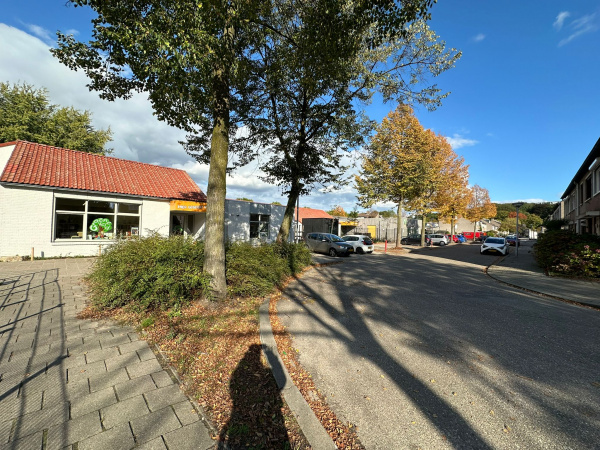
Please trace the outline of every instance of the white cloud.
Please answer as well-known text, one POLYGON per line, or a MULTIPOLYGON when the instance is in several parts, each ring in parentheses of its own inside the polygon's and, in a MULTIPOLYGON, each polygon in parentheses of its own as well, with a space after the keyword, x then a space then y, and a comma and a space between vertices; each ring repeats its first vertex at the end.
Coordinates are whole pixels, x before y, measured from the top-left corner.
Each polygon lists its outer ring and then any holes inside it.
POLYGON ((486 36, 484 34, 480 33, 478 34, 472 38, 472 41, 476 42, 480 42, 484 40, 486 36))
POLYGON ((24 24, 27 29, 33 34, 43 40, 47 42, 51 42, 53 41, 53 37, 50 32, 42 27, 32 24, 24 24))
POLYGON ((451 137, 445 137, 451 145, 454 150, 464 147, 471 146, 478 144, 478 140, 468 139, 457 133, 456 133, 451 137))
POLYGON ((558 14, 554 23, 553 22, 553 27, 557 30, 561 29, 563 25, 565 20, 571 15, 568 11, 563 11, 558 14))
POLYGON ((39 88, 45 87, 48 91, 51 103, 63 106, 71 106, 81 110, 88 110, 93 114, 92 121, 95 128, 104 128, 110 127, 113 132, 113 141, 107 144, 115 150, 113 156, 117 157, 168 166, 184 163, 191 160, 177 141, 185 139, 185 133, 157 120, 148 99, 143 94, 135 94, 132 99, 112 102, 101 100, 96 92, 90 92, 86 86, 88 80, 84 73, 71 71, 50 54, 50 47, 35 36, 0 23, 0 80, 12 83, 27 83, 39 88))
POLYGON ((596 14, 594 13, 582 17, 572 21, 568 26, 571 33, 568 37, 563 39, 559 42, 558 47, 561 47, 569 43, 582 35, 594 32, 598 30, 599 26, 596 19, 596 14))
MULTIPOLYGON (((207 165, 200 164, 187 154, 178 142, 185 139, 186 133, 157 120, 150 103, 144 94, 136 94, 130 99, 111 102, 100 99, 97 93, 89 91, 86 85, 88 80, 84 73, 70 71, 49 53, 50 46, 37 37, 15 28, 0 23, 0 80, 12 83, 28 83, 38 88, 47 87, 51 103, 63 106, 72 106, 80 110, 88 110, 93 114, 92 123, 95 128, 110 128, 113 132, 113 141, 107 144, 114 149, 115 157, 182 169, 189 173, 202 190, 206 191, 209 169, 207 165)), ((281 188, 263 182, 258 177, 261 173, 256 162, 238 170, 227 178, 227 198, 247 197, 260 202, 278 201, 285 205, 288 199, 281 194, 281 188)), ((356 205, 356 194, 351 182, 342 190, 324 194, 316 187, 313 193, 300 199, 301 205, 326 210, 335 205, 340 205, 346 210, 352 210, 356 205)), ((356 154, 351 154, 344 158, 342 164, 349 165, 356 163, 356 154)), ((350 172, 357 171, 355 166, 350 172)))

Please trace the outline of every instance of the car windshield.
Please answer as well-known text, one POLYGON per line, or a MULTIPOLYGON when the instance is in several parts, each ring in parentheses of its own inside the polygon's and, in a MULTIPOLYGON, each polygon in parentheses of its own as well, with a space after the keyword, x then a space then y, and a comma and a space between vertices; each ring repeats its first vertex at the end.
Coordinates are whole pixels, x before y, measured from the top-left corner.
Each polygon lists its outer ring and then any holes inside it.
POLYGON ((485 242, 487 244, 504 244, 504 239, 500 238, 487 238, 485 242))
POLYGON ((332 235, 325 235, 333 242, 346 242, 343 239, 338 236, 334 235, 330 234, 332 235))

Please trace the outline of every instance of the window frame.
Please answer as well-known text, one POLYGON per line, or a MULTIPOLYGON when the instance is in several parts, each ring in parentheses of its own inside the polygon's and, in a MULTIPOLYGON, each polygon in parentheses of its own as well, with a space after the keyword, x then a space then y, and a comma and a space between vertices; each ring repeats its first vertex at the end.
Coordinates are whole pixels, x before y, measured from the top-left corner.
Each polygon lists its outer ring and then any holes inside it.
POLYGON ((74 243, 91 242, 96 239, 87 237, 92 233, 88 229, 88 220, 89 216, 103 216, 110 219, 113 225, 113 229, 110 233, 112 237, 106 237, 101 240, 113 241, 118 238, 117 231, 119 217, 137 217, 137 228, 140 229, 142 222, 142 201, 130 199, 120 199, 104 197, 96 197, 80 196, 65 194, 55 194, 53 200, 53 216, 51 241, 63 243, 68 242, 74 243), (83 223, 82 236, 78 238, 74 236, 67 237, 57 237, 58 229, 58 219, 60 215, 75 215, 82 216, 83 223), (83 211, 77 211, 66 209, 57 209, 57 204, 61 199, 76 200, 82 201, 84 205, 83 211), (105 202, 114 205, 112 213, 105 213, 89 210, 90 202, 105 202), (120 204, 136 205, 138 213, 124 212, 120 212, 120 204))
POLYGON ((257 239, 261 240, 263 239, 270 240, 270 220, 271 214, 251 213, 249 217, 249 235, 250 239, 257 239), (257 225, 256 235, 253 235, 253 224, 257 225), (265 234, 265 232, 260 230, 266 225, 266 237, 260 234, 265 234), (253 216, 258 216, 258 220, 253 220, 253 216), (266 218, 266 220, 263 219, 266 218))

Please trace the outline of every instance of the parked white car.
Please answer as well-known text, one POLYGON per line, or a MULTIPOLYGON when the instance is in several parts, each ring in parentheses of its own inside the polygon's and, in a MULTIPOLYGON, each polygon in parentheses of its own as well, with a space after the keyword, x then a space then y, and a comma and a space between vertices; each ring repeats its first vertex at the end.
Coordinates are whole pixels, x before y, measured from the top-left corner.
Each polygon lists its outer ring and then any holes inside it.
POLYGON ((482 254, 487 252, 494 253, 499 253, 503 255, 507 255, 509 251, 509 244, 505 238, 501 237, 488 237, 481 245, 480 253, 482 254))
POLYGON ((372 239, 367 235, 347 235, 343 237, 344 241, 353 246, 356 253, 362 254, 363 253, 372 253, 374 249, 374 245, 372 239))

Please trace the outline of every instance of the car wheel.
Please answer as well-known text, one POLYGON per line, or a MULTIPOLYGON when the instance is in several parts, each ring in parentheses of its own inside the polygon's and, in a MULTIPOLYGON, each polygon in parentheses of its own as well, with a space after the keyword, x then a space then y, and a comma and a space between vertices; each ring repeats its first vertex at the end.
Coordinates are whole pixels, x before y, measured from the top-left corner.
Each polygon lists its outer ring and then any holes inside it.
POLYGON ((330 248, 329 253, 330 256, 332 257, 336 257, 337 255, 337 253, 335 249, 334 248, 330 248))
POLYGON ((443 241, 440 241, 439 245, 442 246, 446 245, 447 244, 443 241))
POLYGON ((356 249, 356 253, 360 254, 364 254, 365 253, 363 248, 361 247, 359 247, 356 249))
POLYGON ((405 239, 402 239, 401 241, 401 245, 407 245, 408 243, 409 242, 405 239))

